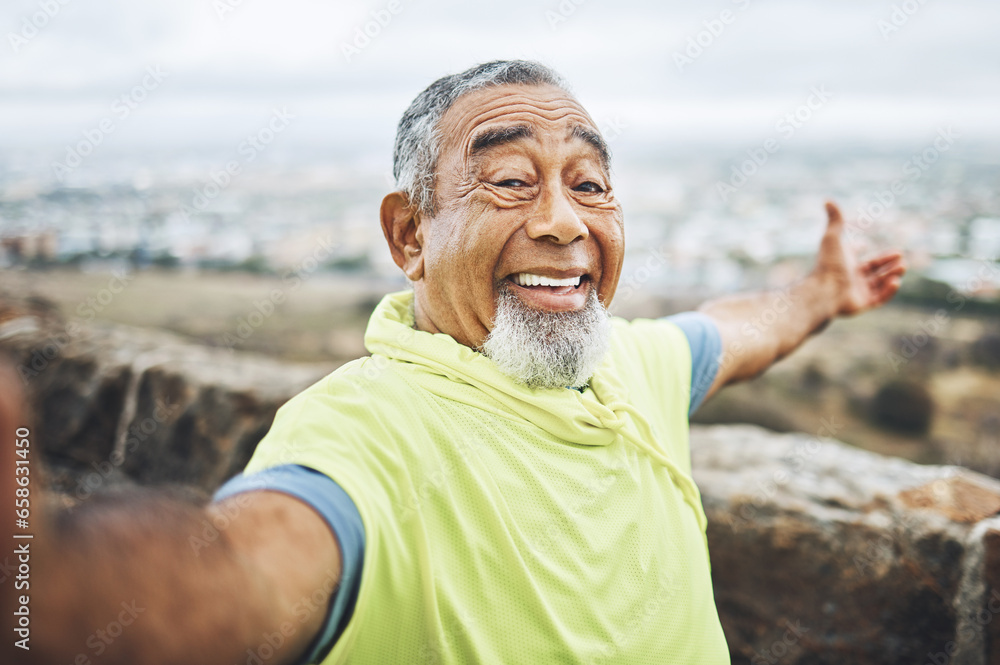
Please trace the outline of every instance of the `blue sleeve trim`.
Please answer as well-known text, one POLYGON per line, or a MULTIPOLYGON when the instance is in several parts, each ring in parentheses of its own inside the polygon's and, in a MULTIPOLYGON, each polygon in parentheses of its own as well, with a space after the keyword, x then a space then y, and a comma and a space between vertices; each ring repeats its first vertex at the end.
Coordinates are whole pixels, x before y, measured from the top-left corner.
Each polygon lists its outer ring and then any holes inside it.
POLYGON ((217 502, 243 492, 267 490, 281 492, 297 498, 314 508, 328 524, 335 535, 340 548, 342 567, 340 584, 332 595, 326 620, 316 639, 309 649, 303 663, 319 662, 329 651, 343 632, 353 613, 359 591, 365 545, 365 535, 362 520, 355 504, 347 493, 334 481, 326 475, 307 467, 296 465, 283 465, 249 475, 238 475, 227 482, 216 493, 213 500, 217 502))
POLYGON ((677 325, 684 333, 688 340, 692 355, 691 389, 689 416, 693 414, 701 404, 715 379, 720 363, 722 351, 721 335, 715 322, 706 314, 691 311, 671 316, 664 319, 677 325))

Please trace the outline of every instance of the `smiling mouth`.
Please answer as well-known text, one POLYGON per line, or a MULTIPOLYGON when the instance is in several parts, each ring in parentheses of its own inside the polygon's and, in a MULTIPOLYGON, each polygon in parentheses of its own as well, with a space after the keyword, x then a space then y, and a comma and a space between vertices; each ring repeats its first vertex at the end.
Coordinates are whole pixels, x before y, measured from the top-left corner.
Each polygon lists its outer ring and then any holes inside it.
POLYGON ((587 273, 561 278, 523 272, 509 275, 505 280, 513 286, 513 290, 526 304, 534 309, 556 311, 566 311, 580 309, 585 305, 591 279, 587 273))
POLYGON ((562 279, 554 278, 528 273, 516 273, 509 278, 518 286, 527 287, 548 287, 557 289, 567 287, 576 288, 580 286, 583 276, 579 276, 562 279))

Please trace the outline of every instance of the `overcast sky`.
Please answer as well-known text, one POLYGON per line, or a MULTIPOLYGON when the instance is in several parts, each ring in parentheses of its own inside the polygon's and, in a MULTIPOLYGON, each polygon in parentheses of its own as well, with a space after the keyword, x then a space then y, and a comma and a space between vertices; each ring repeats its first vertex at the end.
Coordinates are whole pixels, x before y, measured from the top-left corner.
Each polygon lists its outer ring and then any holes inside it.
POLYGON ((599 123, 625 126, 630 137, 684 141, 752 141, 770 135, 780 118, 805 103, 817 88, 833 96, 813 112, 801 132, 802 140, 926 141, 938 127, 951 124, 971 140, 1000 141, 1000 3, 993 0, 898 2, 755 0, 692 2, 629 0, 573 0, 481 2, 450 0, 405 0, 362 2, 303 0, 6 0, 0 23, 5 38, 0 50, 0 145, 43 146, 65 144, 110 116, 117 145, 194 145, 207 142, 230 143, 265 123, 274 108, 285 108, 296 117, 293 140, 303 144, 370 142, 381 150, 390 143, 398 117, 412 97, 435 78, 485 60, 512 57, 538 58, 560 70, 599 123), (113 114, 114 103, 145 79, 149 88, 126 119, 113 114), (159 83, 147 76, 150 68, 166 73, 159 83))

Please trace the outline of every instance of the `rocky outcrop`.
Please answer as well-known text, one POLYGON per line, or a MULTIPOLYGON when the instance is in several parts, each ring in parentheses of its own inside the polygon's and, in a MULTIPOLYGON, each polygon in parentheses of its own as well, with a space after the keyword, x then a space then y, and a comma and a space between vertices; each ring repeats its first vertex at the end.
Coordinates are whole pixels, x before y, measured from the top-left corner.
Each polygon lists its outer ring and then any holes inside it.
MULTIPOLYGON (((793 434, 778 435, 750 426, 695 428, 692 433, 693 464, 709 520, 709 537, 715 595, 735 663, 984 664, 1000 662, 1000 521, 1000 481, 956 467, 923 466, 858 450, 830 439, 793 434)), ((835 431, 835 423, 821 425, 835 431)))
POLYGON ((72 500, 82 500, 102 488, 131 483, 150 485, 181 483, 209 491, 243 468, 282 403, 332 370, 330 366, 289 364, 222 349, 197 346, 171 334, 122 326, 82 326, 66 322, 43 301, 9 299, 0 303, 0 345, 21 379, 33 413, 34 435, 50 469, 52 486, 72 500))
MULTIPOLYGON (((770 432, 751 426, 712 426, 692 429, 693 462, 706 510, 716 600, 735 664, 1000 664, 1000 517, 1000 482, 956 467, 923 466, 858 450, 828 438, 770 432)), ((98 489, 121 483, 184 483, 209 491, 243 467, 282 402, 328 372, 331 367, 299 366, 193 345, 175 336, 117 326, 72 329, 45 302, 22 300, 13 305, 0 301, 0 349, 12 357, 34 410, 35 440, 45 448, 56 487, 73 501, 85 499, 98 489)), ((820 435, 837 433, 837 422, 821 422, 820 435)))

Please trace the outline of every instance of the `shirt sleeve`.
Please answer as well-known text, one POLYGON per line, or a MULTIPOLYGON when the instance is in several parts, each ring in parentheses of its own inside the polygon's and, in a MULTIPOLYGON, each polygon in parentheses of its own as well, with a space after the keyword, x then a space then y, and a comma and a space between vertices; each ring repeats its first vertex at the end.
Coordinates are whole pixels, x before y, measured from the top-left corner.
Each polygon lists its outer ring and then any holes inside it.
POLYGON ((335 644, 352 616, 359 591, 365 545, 365 534, 362 520, 355 504, 339 484, 324 474, 304 466, 296 465, 284 465, 266 469, 254 474, 236 476, 222 486, 212 499, 216 502, 244 492, 265 490, 281 492, 297 498, 313 508, 327 523, 335 535, 339 545, 342 563, 341 581, 332 595, 326 620, 316 639, 309 649, 302 663, 319 662, 335 644))
POLYGON ((720 362, 722 350, 721 336, 717 326, 710 317, 700 312, 692 312, 679 313, 664 319, 677 325, 684 333, 689 343, 692 358, 691 389, 689 416, 696 411, 704 399, 716 376, 720 362))

